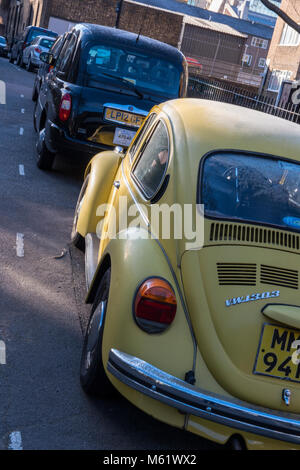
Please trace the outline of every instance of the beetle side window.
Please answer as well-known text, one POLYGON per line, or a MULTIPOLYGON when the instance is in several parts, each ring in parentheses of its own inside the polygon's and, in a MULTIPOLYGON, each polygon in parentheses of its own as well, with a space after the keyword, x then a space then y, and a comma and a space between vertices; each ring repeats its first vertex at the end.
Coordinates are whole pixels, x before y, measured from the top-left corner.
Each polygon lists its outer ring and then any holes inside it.
POLYGON ((153 122, 156 116, 156 114, 155 113, 151 113, 146 119, 140 131, 138 136, 134 141, 129 150, 130 162, 132 162, 135 154, 140 144, 153 122))
POLYGON ((168 133, 166 127, 162 121, 160 121, 154 130, 151 136, 142 147, 140 155, 132 172, 133 178, 147 199, 152 199, 158 191, 164 179, 166 173, 169 160, 169 142, 168 133))

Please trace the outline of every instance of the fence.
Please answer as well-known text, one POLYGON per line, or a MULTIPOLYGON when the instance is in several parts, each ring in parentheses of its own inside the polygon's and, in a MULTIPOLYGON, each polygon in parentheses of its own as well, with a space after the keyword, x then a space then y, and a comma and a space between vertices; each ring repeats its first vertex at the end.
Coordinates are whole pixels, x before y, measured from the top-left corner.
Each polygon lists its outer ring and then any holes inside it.
POLYGON ((276 98, 272 98, 262 95, 249 92, 238 88, 220 84, 221 83, 195 78, 190 78, 189 82, 188 93, 188 97, 194 97, 229 103, 253 109, 280 117, 287 120, 300 124, 300 112, 299 105, 288 102, 284 104, 282 102, 278 107, 276 98))

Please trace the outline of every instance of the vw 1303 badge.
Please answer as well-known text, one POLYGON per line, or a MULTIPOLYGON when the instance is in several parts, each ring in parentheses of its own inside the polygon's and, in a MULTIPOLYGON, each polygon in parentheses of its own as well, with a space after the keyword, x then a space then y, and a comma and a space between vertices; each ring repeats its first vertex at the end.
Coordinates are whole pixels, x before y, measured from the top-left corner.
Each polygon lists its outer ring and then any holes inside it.
POLYGON ((277 291, 258 293, 256 293, 244 296, 237 297, 230 299, 226 299, 225 303, 227 307, 253 301, 260 300, 265 300, 271 298, 279 297, 280 295, 280 291, 276 290, 277 291))

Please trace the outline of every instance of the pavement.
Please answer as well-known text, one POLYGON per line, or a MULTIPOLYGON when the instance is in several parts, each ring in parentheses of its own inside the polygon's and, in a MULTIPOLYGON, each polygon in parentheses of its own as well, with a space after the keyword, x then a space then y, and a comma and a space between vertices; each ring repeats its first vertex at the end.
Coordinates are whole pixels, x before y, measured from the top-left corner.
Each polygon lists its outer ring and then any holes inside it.
POLYGON ((6 104, 0 104, 0 344, 5 348, 0 355, 0 449, 43 449, 170 450, 186 450, 217 449, 215 445, 196 436, 161 423, 144 414, 120 396, 103 401, 87 397, 81 389, 79 381, 79 366, 83 336, 90 308, 84 304, 84 285, 83 256, 78 250, 68 247, 74 209, 81 185, 86 161, 69 157, 57 156, 53 172, 43 172, 36 167, 35 147, 36 135, 33 128, 32 118, 34 105, 31 96, 34 75, 0 58, 0 80, 6 84, 6 104))

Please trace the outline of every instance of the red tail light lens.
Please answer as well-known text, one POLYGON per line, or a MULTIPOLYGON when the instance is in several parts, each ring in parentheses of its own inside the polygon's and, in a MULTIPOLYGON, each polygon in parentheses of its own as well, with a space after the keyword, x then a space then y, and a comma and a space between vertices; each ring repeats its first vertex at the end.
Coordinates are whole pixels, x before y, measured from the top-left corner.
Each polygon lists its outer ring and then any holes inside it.
POLYGON ((159 333, 165 330, 173 321, 175 317, 177 308, 176 296, 172 288, 168 282, 159 278, 150 278, 144 281, 137 291, 134 302, 134 314, 137 324, 145 331, 149 333, 159 333))
POLYGON ((67 121, 69 118, 71 112, 72 102, 70 94, 67 93, 63 95, 60 105, 59 112, 59 119, 62 121, 67 121))
POLYGON ((36 47, 34 50, 36 51, 34 52, 41 53, 42 52, 40 48, 36 47))

